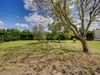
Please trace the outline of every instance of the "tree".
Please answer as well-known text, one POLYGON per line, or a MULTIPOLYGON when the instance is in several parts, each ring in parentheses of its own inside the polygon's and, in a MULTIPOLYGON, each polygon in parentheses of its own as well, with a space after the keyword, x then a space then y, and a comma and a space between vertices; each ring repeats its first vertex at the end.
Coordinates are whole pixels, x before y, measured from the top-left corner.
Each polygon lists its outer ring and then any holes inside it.
POLYGON ((60 43, 60 39, 61 31, 63 27, 63 25, 64 24, 60 23, 60 21, 56 21, 58 22, 50 24, 48 26, 49 30, 51 30, 52 34, 55 34, 53 35, 54 39, 57 39, 57 36, 59 41, 57 42, 60 43))
POLYGON ((4 30, 0 31, 0 38, 1 36, 2 40, 7 41, 13 41, 20 40, 20 30, 16 29, 6 29, 8 30, 2 29, 4 30))
POLYGON ((32 27, 33 36, 34 34, 34 39, 39 40, 39 44, 40 42, 40 40, 46 39, 45 31, 44 30, 44 26, 40 25, 37 26, 33 28, 32 27))
MULTIPOLYGON (((68 27, 66 26, 65 25, 61 19, 60 20, 61 15, 60 17, 59 13, 55 12, 55 10, 52 10, 51 16, 54 20, 52 24, 51 25, 50 27, 49 25, 49 30, 50 28, 52 32, 55 31, 57 33, 58 37, 57 38, 59 41, 58 42, 60 43, 60 39, 62 35, 61 34, 63 30, 64 32, 65 27, 67 31, 68 27)), ((69 16, 71 12, 70 9, 67 9, 67 13, 69 16)), ((73 17, 71 16, 70 20, 74 21, 73 20, 73 17)), ((64 33, 63 32, 63 34, 64 34, 64 33)))
POLYGON ((75 36, 74 32, 69 28, 66 26, 65 26, 63 31, 62 34, 66 39, 67 40, 71 40, 72 36, 75 36))
POLYGON ((48 29, 51 31, 51 35, 50 35, 55 41, 57 38, 57 30, 55 29, 56 27, 53 23, 48 25, 48 29))
POLYGON ((10 37, 11 41, 21 40, 20 39, 20 30, 16 29, 8 29, 7 31, 11 33, 10 37))
POLYGON ((51 13, 49 12, 53 10, 54 11, 55 11, 54 15, 58 16, 65 24, 67 26, 74 32, 81 42, 82 43, 83 51, 84 52, 90 53, 90 51, 87 43, 86 36, 89 28, 92 22, 98 18, 100 14, 100 0, 35 0, 33 1, 37 4, 38 10, 39 8, 42 9, 44 11, 46 11, 45 13, 51 13), (80 33, 78 28, 77 25, 80 25, 76 23, 73 23, 70 19, 70 17, 67 12, 68 12, 67 9, 72 6, 74 5, 74 10, 73 8, 74 14, 72 11, 71 15, 75 15, 75 21, 76 19, 81 21, 80 24, 81 26, 82 28, 83 35, 80 34, 82 33, 80 33), (49 10, 47 11, 45 10, 49 10))
POLYGON ((23 30, 20 34, 20 39, 23 40, 33 40, 34 38, 33 34, 31 34, 33 33, 28 30, 23 30))

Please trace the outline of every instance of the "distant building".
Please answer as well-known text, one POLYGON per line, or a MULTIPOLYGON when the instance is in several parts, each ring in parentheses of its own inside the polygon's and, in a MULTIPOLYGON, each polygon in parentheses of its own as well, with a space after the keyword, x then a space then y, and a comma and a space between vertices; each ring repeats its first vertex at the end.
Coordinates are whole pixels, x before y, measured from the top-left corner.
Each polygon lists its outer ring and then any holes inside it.
POLYGON ((100 30, 94 30, 95 34, 95 40, 100 40, 100 30))

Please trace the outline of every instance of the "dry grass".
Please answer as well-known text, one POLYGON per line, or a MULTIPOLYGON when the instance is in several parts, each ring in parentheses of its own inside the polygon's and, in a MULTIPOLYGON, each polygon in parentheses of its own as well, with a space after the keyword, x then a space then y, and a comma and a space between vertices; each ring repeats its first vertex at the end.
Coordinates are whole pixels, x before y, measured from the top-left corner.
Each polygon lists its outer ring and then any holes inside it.
POLYGON ((99 75, 100 73, 100 50, 99 52, 100 46, 100 41, 88 41, 90 48, 93 53, 92 55, 88 55, 82 52, 81 48, 81 44, 78 40, 76 43, 73 43, 73 41, 61 41, 61 43, 58 43, 54 41, 50 41, 52 42, 51 44, 47 44, 46 41, 42 41, 39 45, 38 42, 39 41, 16 41, 14 42, 7 42, 0 45, 0 75, 6 74, 9 75, 14 71, 15 73, 14 75, 30 74, 37 75, 37 74, 44 75, 73 75, 71 74, 78 75, 99 75))

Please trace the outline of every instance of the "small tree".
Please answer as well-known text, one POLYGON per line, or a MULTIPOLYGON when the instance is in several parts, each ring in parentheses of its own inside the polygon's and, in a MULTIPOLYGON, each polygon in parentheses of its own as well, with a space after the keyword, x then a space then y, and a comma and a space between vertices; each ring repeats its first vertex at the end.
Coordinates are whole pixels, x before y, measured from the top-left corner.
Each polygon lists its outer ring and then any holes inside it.
POLYGON ((44 26, 40 25, 37 26, 32 29, 32 30, 34 37, 34 39, 39 40, 39 44, 40 42, 40 40, 46 39, 46 35, 44 30, 44 26))
POLYGON ((54 39, 57 39, 58 36, 58 43, 60 43, 60 37, 63 25, 62 23, 58 22, 57 23, 53 23, 48 25, 49 30, 51 30, 52 34, 55 34, 53 35, 54 39))

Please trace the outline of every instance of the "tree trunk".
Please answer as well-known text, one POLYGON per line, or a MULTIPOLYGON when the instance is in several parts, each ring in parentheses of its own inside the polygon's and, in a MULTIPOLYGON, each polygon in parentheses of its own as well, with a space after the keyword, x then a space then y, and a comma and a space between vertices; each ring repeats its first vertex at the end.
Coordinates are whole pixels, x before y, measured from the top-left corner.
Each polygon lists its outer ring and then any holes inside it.
POLYGON ((60 43, 60 33, 59 35, 59 39, 58 43, 60 43))
POLYGON ((47 43, 50 44, 50 40, 47 40, 47 43))
POLYGON ((83 52, 89 53, 90 55, 90 51, 88 45, 87 40, 82 40, 84 41, 80 41, 82 42, 83 52))
POLYGON ((40 43, 40 38, 39 40, 39 45, 40 43))

